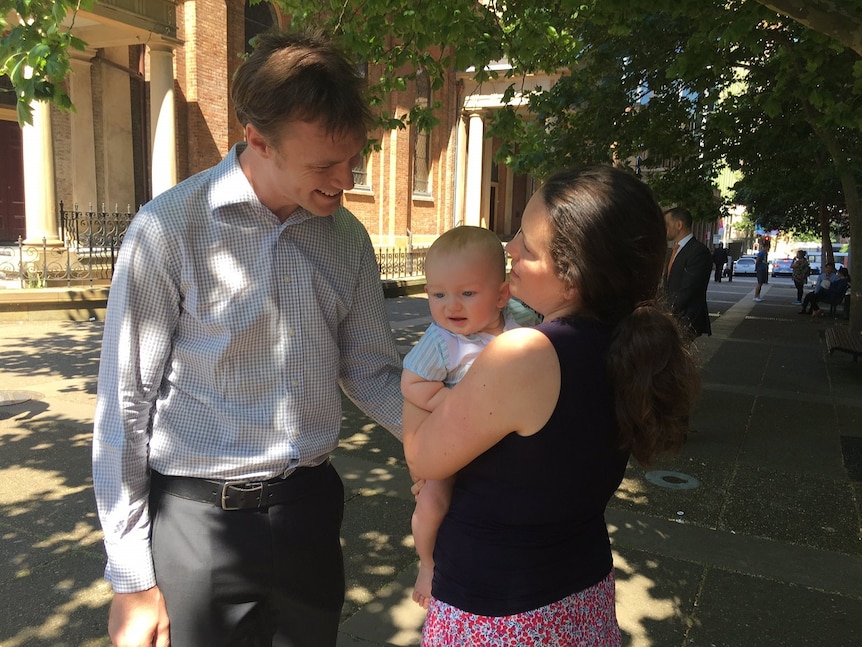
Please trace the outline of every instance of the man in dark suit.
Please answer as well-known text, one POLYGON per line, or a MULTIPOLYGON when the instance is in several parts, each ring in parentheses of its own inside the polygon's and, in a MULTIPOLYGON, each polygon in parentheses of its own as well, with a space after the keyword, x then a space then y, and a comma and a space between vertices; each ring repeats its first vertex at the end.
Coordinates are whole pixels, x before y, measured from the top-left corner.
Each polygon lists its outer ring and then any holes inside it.
POLYGON ((712 257, 715 268, 714 281, 717 282, 721 282, 722 274, 725 265, 728 261, 728 252, 720 241, 713 251, 712 257))
POLYGON ((690 331, 694 338, 703 334, 711 335, 711 330, 706 295, 708 285, 713 266, 712 256, 706 246, 693 238, 692 231, 692 216, 687 209, 676 207, 665 212, 667 240, 674 243, 669 260, 664 282, 665 295, 674 312, 680 320, 690 331))

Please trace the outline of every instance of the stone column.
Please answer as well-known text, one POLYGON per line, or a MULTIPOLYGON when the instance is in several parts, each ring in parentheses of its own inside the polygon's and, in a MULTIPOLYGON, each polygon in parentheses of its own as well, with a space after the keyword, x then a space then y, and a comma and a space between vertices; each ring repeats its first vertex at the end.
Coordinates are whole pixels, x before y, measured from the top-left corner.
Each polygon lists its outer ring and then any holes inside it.
POLYGON ((91 76, 91 60, 77 57, 76 53, 72 53, 70 60, 72 72, 69 78, 69 93, 76 110, 70 114, 71 133, 72 177, 72 204, 64 205, 69 210, 76 204, 85 210, 91 203, 95 207, 98 200, 95 163, 96 159, 94 130, 93 99, 91 76))
POLYGON ((468 225, 479 226, 481 221, 482 184, 483 176, 482 169, 484 145, 484 125, 482 115, 478 113, 470 113, 469 118, 467 153, 467 173, 465 191, 465 201, 464 224, 468 225))
POLYGON ((455 170, 456 174, 454 204, 454 214, 452 227, 464 221, 466 193, 467 161, 467 124, 464 117, 460 116, 458 120, 457 131, 457 144, 455 170))
POLYGON ((52 245, 60 245, 58 215, 58 206, 56 202, 55 173, 51 127, 50 104, 40 101, 34 101, 31 105, 33 113, 33 123, 23 126, 22 133, 25 203, 26 245, 41 244, 43 236, 52 245))
POLYGON ((153 197, 175 185, 177 180, 176 141, 176 129, 174 96, 173 50, 165 45, 149 45, 150 65, 150 114, 152 159, 152 189, 153 197))

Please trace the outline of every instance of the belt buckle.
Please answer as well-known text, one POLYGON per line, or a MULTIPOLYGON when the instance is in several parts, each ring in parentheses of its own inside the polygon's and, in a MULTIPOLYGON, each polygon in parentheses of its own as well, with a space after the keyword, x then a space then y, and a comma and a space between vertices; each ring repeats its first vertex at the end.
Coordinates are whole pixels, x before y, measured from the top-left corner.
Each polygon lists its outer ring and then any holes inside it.
POLYGON ((228 501, 228 489, 232 488, 244 494, 258 492, 258 501, 255 507, 260 508, 262 503, 261 498, 264 487, 264 482, 226 481, 221 488, 221 508, 226 511, 234 511, 244 509, 252 506, 247 506, 231 505, 228 501))

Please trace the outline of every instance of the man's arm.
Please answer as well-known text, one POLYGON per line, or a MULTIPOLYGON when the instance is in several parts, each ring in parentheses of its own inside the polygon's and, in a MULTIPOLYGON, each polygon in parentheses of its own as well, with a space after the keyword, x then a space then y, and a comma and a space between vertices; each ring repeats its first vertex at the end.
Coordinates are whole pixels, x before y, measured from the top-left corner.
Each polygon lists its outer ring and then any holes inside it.
POLYGON ((152 413, 170 353, 173 331, 179 310, 178 288, 169 273, 170 261, 166 253, 171 244, 163 239, 157 222, 144 211, 136 216, 128 230, 121 248, 110 292, 100 361, 93 443, 93 471, 94 489, 108 557, 106 577, 117 594, 144 591, 156 585, 150 546, 148 450, 152 413))
POLYGON ((683 267, 677 288, 674 293, 673 303, 675 312, 683 313, 704 299, 712 268, 711 257, 707 248, 696 241, 691 241, 679 253, 686 252, 683 267), (692 249, 687 249, 690 245, 692 249))
POLYGON ((403 401, 400 385, 401 377, 401 361, 386 312, 379 272, 371 245, 368 239, 364 244, 367 249, 360 264, 353 306, 339 327, 339 346, 341 354, 340 381, 341 387, 351 400, 365 413, 400 439, 401 435, 401 416, 403 401))

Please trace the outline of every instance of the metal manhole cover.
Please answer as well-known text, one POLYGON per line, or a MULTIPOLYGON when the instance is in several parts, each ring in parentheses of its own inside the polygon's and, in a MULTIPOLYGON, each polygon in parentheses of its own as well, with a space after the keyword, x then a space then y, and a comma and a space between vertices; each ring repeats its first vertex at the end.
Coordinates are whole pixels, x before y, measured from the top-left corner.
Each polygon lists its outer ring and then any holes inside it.
POLYGON ((35 392, 29 391, 0 390, 0 406, 9 406, 23 403, 32 400, 38 400, 44 397, 43 394, 35 392))
POLYGON ((697 479, 689 475, 683 473, 671 471, 653 471, 645 473, 645 478, 650 482, 663 488, 684 490, 687 489, 694 489, 699 487, 700 483, 697 479))

